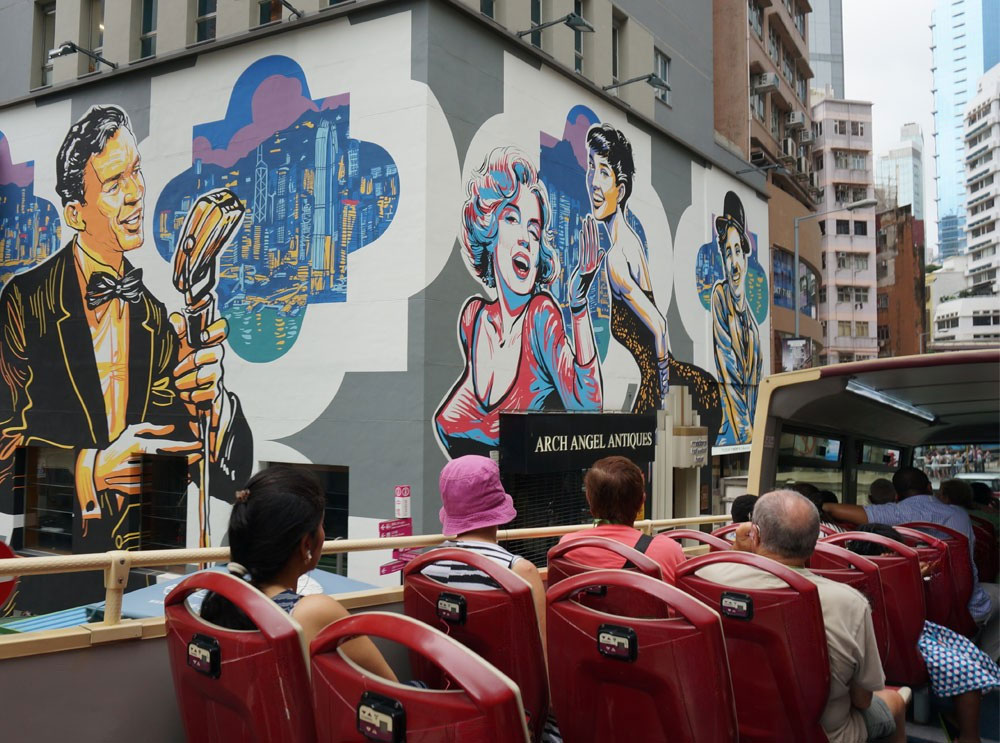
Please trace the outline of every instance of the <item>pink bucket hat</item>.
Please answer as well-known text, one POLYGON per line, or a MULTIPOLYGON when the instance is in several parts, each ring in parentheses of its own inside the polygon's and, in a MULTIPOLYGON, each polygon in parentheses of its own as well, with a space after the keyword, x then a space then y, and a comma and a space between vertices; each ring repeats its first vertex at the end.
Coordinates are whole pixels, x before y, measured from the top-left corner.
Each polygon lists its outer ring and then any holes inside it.
POLYGON ((515 518, 517 513, 510 495, 506 493, 501 482, 498 465, 489 458, 476 455, 466 455, 455 459, 446 464, 441 473, 439 483, 443 506, 439 513, 445 535, 452 536, 486 527, 506 524, 515 518))

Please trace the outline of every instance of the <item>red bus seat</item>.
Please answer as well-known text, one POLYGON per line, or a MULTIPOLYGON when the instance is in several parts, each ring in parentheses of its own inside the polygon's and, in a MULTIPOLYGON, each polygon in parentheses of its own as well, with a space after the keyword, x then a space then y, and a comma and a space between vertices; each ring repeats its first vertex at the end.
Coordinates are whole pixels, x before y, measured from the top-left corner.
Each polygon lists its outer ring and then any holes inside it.
POLYGON ((194 743, 241 741, 265 743, 271 741, 316 741, 306 650, 298 626, 287 613, 249 583, 226 573, 207 571, 193 574, 178 583, 165 599, 165 616, 170 665, 187 741, 194 743), (234 630, 223 628, 202 619, 188 607, 186 600, 194 591, 206 589, 222 595, 241 609, 257 627, 257 631, 234 630))
POLYGON ((732 533, 740 526, 740 523, 732 523, 722 527, 712 530, 711 535, 725 540, 730 542, 733 541, 732 533))
POLYGON ((661 581, 623 570, 600 570, 567 578, 547 590, 547 628, 553 703, 565 743, 591 743, 595 741, 670 741, 698 743, 719 743, 739 740, 732 686, 720 620, 716 612, 685 593, 661 581), (623 595, 661 602, 671 608, 672 619, 638 619, 612 615, 591 608, 575 600, 594 584, 615 587, 623 595))
POLYGON ((1000 568, 1000 547, 992 524, 987 521, 973 517, 972 522, 975 541, 974 548, 974 560, 981 582, 991 583, 996 582, 1000 568))
POLYGON ((890 638, 884 594, 878 568, 872 561, 862 556, 832 544, 819 542, 816 546, 814 553, 807 564, 810 571, 834 581, 852 586, 866 597, 870 604, 877 647, 883 664, 888 657, 890 638))
MULTIPOLYGON (((599 537, 584 537, 552 546, 547 555, 549 589, 568 577, 602 569, 570 559, 569 552, 583 547, 601 549, 618 555, 634 566, 626 569, 632 572, 637 572, 658 580, 663 580, 662 570, 659 564, 646 555, 615 540, 599 537)), ((582 603, 596 610, 629 617, 665 617, 663 603, 657 600, 649 600, 645 594, 626 594, 615 586, 591 586, 589 591, 577 599, 582 603)))
MULTIPOLYGON (((923 533, 930 530, 947 545, 950 557, 950 570, 948 574, 954 585, 954 601, 950 604, 951 612, 951 623, 943 623, 958 632, 970 636, 974 635, 978 628, 968 609, 974 586, 973 546, 969 544, 968 538, 961 532, 952 528, 928 522, 911 522, 900 525, 904 528, 916 530, 923 533)), ((930 607, 928 607, 928 618, 930 618, 930 607)))
POLYGON ((826 636, 817 588, 809 579, 775 561, 745 552, 729 551, 695 557, 677 567, 677 586, 717 610, 721 615, 730 667, 739 669, 733 679, 740 739, 743 743, 783 741, 820 741, 826 738, 820 722, 828 698, 830 677, 826 636), (773 575, 786 583, 787 587, 762 589, 722 585, 697 575, 697 571, 708 566, 728 563, 747 565, 773 575))
POLYGON ((347 617, 331 624, 319 633, 310 646, 314 705, 319 740, 334 743, 350 743, 374 740, 428 743, 487 741, 499 743, 528 743, 529 736, 520 694, 514 682, 463 645, 430 626, 409 617, 385 612, 368 612, 347 617), (340 644, 360 635, 389 640, 434 661, 453 686, 447 690, 422 689, 386 680, 365 671, 345 657, 339 649, 340 644))
POLYGON ((895 540, 868 532, 845 532, 823 538, 822 543, 842 545, 850 541, 863 541, 878 544, 887 554, 865 557, 878 567, 884 595, 889 636, 888 657, 882 659, 888 683, 916 687, 924 685, 928 680, 926 667, 916 646, 926 618, 924 591, 917 551, 895 540))
POLYGON ((952 557, 947 543, 921 531, 897 525, 896 529, 904 539, 904 543, 916 550, 921 563, 928 566, 924 576, 926 619, 956 630, 960 624, 959 613, 956 609, 957 593, 952 567, 952 557))
POLYGON ((667 531, 661 532, 660 535, 674 540, 680 543, 684 540, 694 541, 701 544, 710 546, 710 552, 729 550, 732 548, 732 542, 727 540, 699 530, 691 529, 674 529, 667 531))
MULTIPOLYGON (((548 712, 549 702, 542 642, 530 587, 524 579, 491 559, 466 549, 448 548, 429 551, 413 560, 404 568, 404 609, 406 615, 436 628, 467 647, 512 679, 518 685, 534 738, 540 737, 548 712), (463 590, 436 581, 420 572, 427 566, 445 560, 458 562, 481 571, 491 577, 500 587, 486 590, 463 590)), ((414 650, 410 655, 413 677, 426 682, 433 688, 442 688, 443 680, 437 665, 414 650)))

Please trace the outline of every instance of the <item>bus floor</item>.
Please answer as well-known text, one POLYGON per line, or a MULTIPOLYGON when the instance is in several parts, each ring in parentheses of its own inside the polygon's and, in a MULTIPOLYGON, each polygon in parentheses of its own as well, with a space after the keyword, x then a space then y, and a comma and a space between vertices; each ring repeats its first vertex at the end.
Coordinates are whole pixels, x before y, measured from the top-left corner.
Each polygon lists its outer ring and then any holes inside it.
MULTIPOLYGON (((930 718, 926 724, 918 724, 908 719, 906 730, 908 743, 948 743, 952 740, 945 731, 940 719, 940 713, 950 711, 950 705, 946 699, 933 698, 931 702, 930 718)), ((983 697, 981 708, 981 720, 980 729, 983 743, 998 743, 1000 739, 1000 691, 995 690, 983 697)))

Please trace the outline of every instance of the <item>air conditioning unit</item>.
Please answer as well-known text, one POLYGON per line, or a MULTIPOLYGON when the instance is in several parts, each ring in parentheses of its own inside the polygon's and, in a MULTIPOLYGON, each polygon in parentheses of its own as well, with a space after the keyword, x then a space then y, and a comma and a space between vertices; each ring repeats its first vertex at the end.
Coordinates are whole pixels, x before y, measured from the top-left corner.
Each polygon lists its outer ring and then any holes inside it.
POLYGON ((815 141, 815 137, 814 132, 810 129, 805 129, 799 133, 799 142, 802 144, 811 144, 815 141))
POLYGON ((803 128, 806 124, 806 117, 804 112, 794 111, 786 114, 785 128, 803 128))
POLYGON ((779 90, 779 75, 775 72, 767 72, 752 76, 751 86, 754 94, 761 94, 779 90))
POLYGON ((782 146, 781 159, 785 161, 793 162, 797 156, 797 144, 793 138, 784 138, 782 146))

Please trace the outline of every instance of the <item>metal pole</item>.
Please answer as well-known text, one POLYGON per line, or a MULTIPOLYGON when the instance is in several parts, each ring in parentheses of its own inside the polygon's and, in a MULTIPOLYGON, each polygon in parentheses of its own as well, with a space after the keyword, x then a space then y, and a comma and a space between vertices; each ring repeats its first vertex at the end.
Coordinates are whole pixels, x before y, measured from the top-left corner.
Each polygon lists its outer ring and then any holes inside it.
POLYGON ((799 300, 799 222, 801 218, 794 218, 794 247, 793 270, 793 301, 794 323, 794 334, 796 338, 800 335, 799 300))

